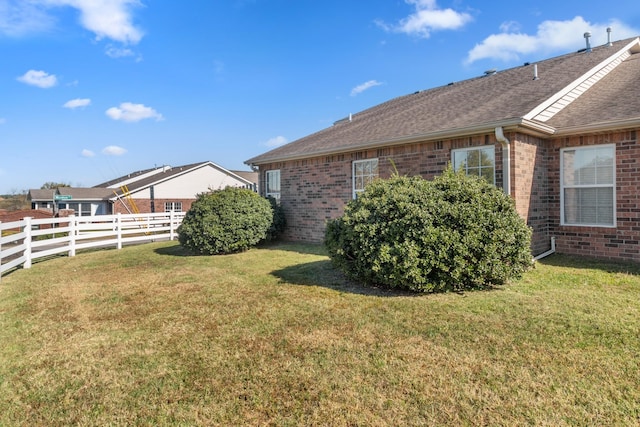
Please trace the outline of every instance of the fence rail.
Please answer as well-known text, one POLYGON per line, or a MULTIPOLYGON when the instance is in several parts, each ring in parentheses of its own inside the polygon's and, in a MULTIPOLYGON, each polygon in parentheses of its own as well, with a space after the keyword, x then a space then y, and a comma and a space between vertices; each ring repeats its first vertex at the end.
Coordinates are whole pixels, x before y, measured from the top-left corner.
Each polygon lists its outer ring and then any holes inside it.
POLYGON ((71 216, 63 218, 34 219, 29 217, 19 221, 0 223, 0 281, 3 273, 19 267, 30 268, 33 260, 62 253, 74 256, 78 250, 91 248, 115 246, 119 250, 126 244, 176 239, 177 229, 184 217, 184 213, 172 212, 170 213, 101 215, 97 216, 71 216))

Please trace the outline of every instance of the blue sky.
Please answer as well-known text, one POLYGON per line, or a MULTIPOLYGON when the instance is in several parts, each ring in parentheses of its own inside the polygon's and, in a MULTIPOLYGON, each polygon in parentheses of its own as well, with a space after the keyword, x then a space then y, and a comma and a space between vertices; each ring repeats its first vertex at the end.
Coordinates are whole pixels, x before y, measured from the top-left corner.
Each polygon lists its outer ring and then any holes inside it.
POLYGON ((640 35, 640 8, 635 1, 547 1, 527 2, 463 0, 102 0, 0 0, 0 179, 0 194, 19 192, 53 181, 88 187, 134 171, 167 164, 178 165, 210 160, 230 170, 248 169, 244 161, 283 143, 290 142, 331 125, 334 121, 398 96, 481 75, 486 70, 507 68, 580 49, 585 46, 584 31, 592 31, 592 46, 606 43, 606 27, 612 26, 614 40, 640 35))

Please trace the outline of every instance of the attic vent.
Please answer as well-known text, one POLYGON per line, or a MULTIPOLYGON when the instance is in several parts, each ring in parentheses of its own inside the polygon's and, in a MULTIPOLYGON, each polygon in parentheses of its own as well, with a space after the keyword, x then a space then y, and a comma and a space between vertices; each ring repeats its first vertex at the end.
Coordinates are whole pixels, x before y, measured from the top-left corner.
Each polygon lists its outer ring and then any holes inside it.
POLYGON ((494 67, 494 69, 492 69, 484 71, 484 75, 486 76, 493 75, 497 73, 497 71, 494 67))
POLYGON ((353 117, 351 113, 346 117, 338 120, 333 123, 333 125, 334 125, 351 122, 353 119, 353 117))

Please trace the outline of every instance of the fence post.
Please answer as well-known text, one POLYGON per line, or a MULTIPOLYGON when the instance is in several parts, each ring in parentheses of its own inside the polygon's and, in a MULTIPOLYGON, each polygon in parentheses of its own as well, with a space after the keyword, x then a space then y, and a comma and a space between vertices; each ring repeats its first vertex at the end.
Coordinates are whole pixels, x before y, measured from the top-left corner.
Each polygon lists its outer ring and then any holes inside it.
POLYGON ((76 219, 75 215, 71 215, 67 218, 69 218, 69 250, 68 254, 71 258, 76 255, 76 231, 77 227, 76 219))
MULTIPOLYGON (((2 221, 0 221, 0 266, 2 263, 2 229, 1 224, 2 226, 2 221)), ((0 275, 0 281, 1 279, 1 273, 0 275)))
POLYGON ((117 237, 117 248, 118 250, 122 249, 122 221, 121 214, 119 211, 116 216, 117 237))
POLYGON ((25 247, 23 255, 24 255, 25 259, 23 266, 24 269, 27 269, 31 267, 31 249, 32 251, 31 243, 32 239, 31 232, 31 227, 32 227, 31 223, 32 217, 24 217, 24 231, 25 235, 24 242, 25 247))

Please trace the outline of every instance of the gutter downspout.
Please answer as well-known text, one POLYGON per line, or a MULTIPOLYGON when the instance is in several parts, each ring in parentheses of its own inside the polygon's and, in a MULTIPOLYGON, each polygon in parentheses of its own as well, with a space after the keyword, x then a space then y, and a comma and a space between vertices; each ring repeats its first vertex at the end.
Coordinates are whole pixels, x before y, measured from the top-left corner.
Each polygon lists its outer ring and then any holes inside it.
POLYGON ((534 261, 536 261, 540 259, 555 253, 556 247, 555 241, 555 237, 551 237, 551 249, 534 257, 534 261))
POLYGON ((501 143, 503 150, 502 149, 503 173, 503 189, 506 194, 509 195, 511 194, 511 184, 510 175, 511 171, 510 150, 510 141, 504 136, 503 129, 501 126, 495 128, 495 134, 497 141, 501 143))

